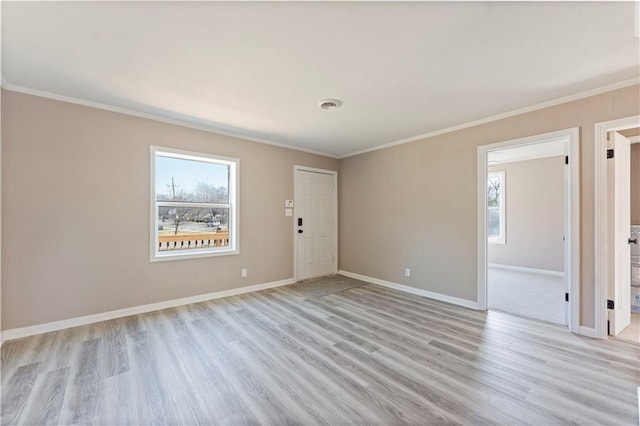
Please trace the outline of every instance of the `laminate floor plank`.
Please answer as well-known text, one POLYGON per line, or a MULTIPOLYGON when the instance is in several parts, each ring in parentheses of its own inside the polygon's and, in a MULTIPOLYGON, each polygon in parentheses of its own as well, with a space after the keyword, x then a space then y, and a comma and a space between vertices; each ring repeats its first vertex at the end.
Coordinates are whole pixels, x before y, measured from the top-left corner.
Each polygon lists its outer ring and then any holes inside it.
POLYGON ((2 420, 2 424, 13 424, 17 423, 23 411, 29 396, 33 388, 40 368, 39 363, 34 363, 17 368, 11 376, 7 384, 3 386, 0 416, 2 420))
POLYGON ((129 361, 129 357, 127 349, 125 327, 120 319, 105 322, 105 333, 103 337, 103 355, 104 353, 103 361, 104 377, 109 377, 128 372, 130 368, 129 361))
POLYGON ((133 374, 130 372, 107 377, 104 379, 102 408, 100 420, 96 423, 103 425, 138 425, 142 423, 138 420, 137 409, 133 395, 136 390, 133 383, 133 374))
POLYGON ((58 424, 63 403, 66 393, 66 385, 69 378, 70 366, 52 371, 38 377, 35 384, 27 405, 20 420, 15 423, 30 425, 49 425, 58 424))
POLYGON ((0 351, 2 395, 0 409, 1 425, 79 424, 122 425, 348 425, 389 425, 412 424, 437 425, 527 425, 595 424, 638 425, 638 391, 640 383, 640 346, 613 340, 597 340, 571 334, 565 328, 492 311, 479 312, 341 276, 330 276, 288 286, 126 317, 6 342, 0 351))
POLYGON ((175 407, 167 396, 171 392, 163 383, 161 378, 163 366, 161 365, 158 350, 162 351, 166 349, 154 347, 150 334, 153 332, 147 330, 132 335, 128 340, 128 344, 131 345, 130 352, 132 359, 132 368, 134 384, 136 392, 132 397, 137 411, 137 417, 141 424, 179 424, 174 411, 175 407))

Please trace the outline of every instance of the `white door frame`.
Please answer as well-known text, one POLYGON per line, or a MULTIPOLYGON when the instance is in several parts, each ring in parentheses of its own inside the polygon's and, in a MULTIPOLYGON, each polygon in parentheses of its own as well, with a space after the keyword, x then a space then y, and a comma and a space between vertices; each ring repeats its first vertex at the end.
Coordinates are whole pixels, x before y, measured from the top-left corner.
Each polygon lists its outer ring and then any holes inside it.
POLYGON ((338 274, 338 200, 337 193, 338 181, 338 172, 333 170, 329 170, 310 167, 298 165, 294 165, 293 177, 294 187, 293 233, 293 251, 294 273, 294 279, 298 281, 298 241, 297 224, 298 208, 297 191, 298 187, 297 176, 297 171, 304 171, 325 174, 333 176, 333 205, 333 222, 334 220, 333 235, 334 245, 333 249, 334 253, 333 262, 333 273, 338 274))
POLYGON ((477 213, 478 221, 478 310, 487 310, 487 252, 488 248, 487 235, 487 168, 488 152, 508 148, 529 145, 564 138, 568 140, 566 153, 569 157, 569 172, 565 174, 566 194, 568 201, 565 211, 565 283, 568 283, 570 296, 569 309, 569 322, 568 327, 571 332, 578 333, 580 316, 580 264, 579 260, 580 250, 580 213, 579 196, 580 188, 579 163, 579 127, 568 129, 490 144, 478 147, 477 165, 478 169, 478 209, 477 213))
POLYGON ((607 339, 607 310, 606 306, 607 292, 607 240, 608 225, 607 214, 607 165, 606 161, 607 143, 607 136, 609 132, 629 129, 640 127, 640 115, 636 115, 595 124, 595 141, 594 145, 595 149, 594 194, 595 217, 594 226, 594 241, 595 293, 594 307, 595 311, 595 338, 607 339))

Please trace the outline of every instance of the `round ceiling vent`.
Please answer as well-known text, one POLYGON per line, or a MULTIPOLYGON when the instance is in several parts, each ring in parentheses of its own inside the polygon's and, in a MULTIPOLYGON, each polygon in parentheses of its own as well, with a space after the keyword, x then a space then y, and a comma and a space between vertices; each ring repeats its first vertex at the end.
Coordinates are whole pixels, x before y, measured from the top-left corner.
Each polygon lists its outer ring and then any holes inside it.
POLYGON ((330 110, 339 108, 342 104, 343 103, 339 100, 335 99, 326 99, 319 101, 318 104, 320 108, 326 110, 330 110))

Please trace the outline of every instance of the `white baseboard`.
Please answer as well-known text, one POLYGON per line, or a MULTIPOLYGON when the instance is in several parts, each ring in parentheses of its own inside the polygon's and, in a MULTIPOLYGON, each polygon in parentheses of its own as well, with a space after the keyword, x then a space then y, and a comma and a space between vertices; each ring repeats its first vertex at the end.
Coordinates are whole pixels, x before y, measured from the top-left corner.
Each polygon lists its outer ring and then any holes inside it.
POLYGON ((526 272, 539 274, 546 275, 563 277, 565 272, 531 268, 508 265, 499 264, 495 264, 489 263, 488 267, 499 269, 511 270, 521 272, 526 272))
POLYGON ((358 274, 342 270, 338 270, 338 274, 379 285, 390 288, 440 301, 468 308, 477 310, 479 306, 477 302, 441 294, 405 285, 379 279, 358 274))
POLYGON ((596 338, 596 335, 595 328, 580 326, 579 329, 579 334, 587 337, 596 338))
POLYGON ((177 299, 137 306, 95 314, 25 327, 5 330, 0 333, 1 344, 7 341, 68 328, 134 315, 206 301, 227 297, 283 286, 292 284, 297 281, 293 278, 277 281, 233 289, 209 293, 177 299))

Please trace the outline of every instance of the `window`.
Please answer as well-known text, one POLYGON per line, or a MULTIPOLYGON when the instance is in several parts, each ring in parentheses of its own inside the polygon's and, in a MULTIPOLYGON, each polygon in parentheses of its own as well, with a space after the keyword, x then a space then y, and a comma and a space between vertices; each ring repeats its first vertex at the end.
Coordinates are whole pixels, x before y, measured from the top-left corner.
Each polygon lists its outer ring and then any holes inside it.
POLYGON ((158 147, 151 147, 151 261, 170 260, 238 253, 238 226, 237 189, 238 159, 228 158, 158 147))
POLYGON ((488 240, 490 243, 505 244, 505 203, 504 199, 505 189, 505 175, 504 171, 501 171, 488 174, 487 193, 487 203, 488 207, 487 216, 487 228, 488 240))

